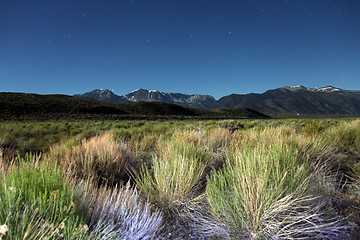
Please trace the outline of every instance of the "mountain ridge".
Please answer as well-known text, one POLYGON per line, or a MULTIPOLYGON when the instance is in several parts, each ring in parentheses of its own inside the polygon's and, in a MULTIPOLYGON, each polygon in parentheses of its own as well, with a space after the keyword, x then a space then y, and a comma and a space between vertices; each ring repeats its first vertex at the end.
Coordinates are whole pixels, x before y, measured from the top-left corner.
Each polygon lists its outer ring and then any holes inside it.
POLYGON ((155 90, 148 90, 140 88, 129 93, 125 95, 116 95, 111 91, 107 89, 96 89, 90 92, 79 94, 73 95, 76 97, 86 97, 102 101, 109 102, 118 102, 116 103, 128 102, 149 101, 147 102, 157 101, 177 104, 185 107, 200 108, 205 109, 210 108, 211 105, 216 102, 215 98, 209 95, 192 94, 192 95, 185 94, 179 93, 167 93, 155 90))
POLYGON ((272 115, 279 114, 356 114, 360 114, 360 91, 346 90, 330 86, 309 88, 300 85, 298 86, 288 86, 275 89, 269 90, 261 94, 247 94, 249 95, 234 94, 222 97, 211 107, 218 108, 226 108, 247 107, 263 113, 272 115))
POLYGON ((209 95, 174 93, 167 93, 155 90, 137 89, 125 95, 115 95, 112 91, 105 89, 96 89, 88 93, 73 95, 76 97, 85 97, 107 102, 118 102, 118 103, 143 101, 148 102, 162 102, 171 103, 186 107, 205 109, 224 108, 228 109, 241 108, 250 108, 268 115, 287 114, 360 114, 360 91, 354 90, 346 90, 331 86, 309 88, 301 85, 296 86, 286 86, 269 90, 263 93, 235 94, 231 94, 223 97, 217 100, 213 97, 209 95))

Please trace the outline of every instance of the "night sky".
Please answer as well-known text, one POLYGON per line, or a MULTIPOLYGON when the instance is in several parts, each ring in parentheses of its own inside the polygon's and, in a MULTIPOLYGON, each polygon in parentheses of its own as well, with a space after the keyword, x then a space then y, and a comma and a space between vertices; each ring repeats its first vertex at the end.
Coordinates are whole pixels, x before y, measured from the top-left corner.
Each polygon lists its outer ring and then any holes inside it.
POLYGON ((302 85, 309 87, 332 85, 343 89, 360 90, 360 0, 354 0, 153 0, 0 0, 0 92, 28 92, 44 94, 56 93, 69 94, 82 93, 98 88, 112 89, 116 94, 125 94, 139 88, 169 92, 178 92, 190 94, 209 94, 217 98, 234 93, 262 92, 283 86, 302 85))

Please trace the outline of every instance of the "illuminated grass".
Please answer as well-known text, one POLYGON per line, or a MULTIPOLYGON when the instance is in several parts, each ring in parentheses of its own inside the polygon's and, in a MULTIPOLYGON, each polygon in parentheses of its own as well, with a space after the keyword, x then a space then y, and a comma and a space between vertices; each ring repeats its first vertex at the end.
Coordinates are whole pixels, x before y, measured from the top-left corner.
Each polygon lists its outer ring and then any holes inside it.
POLYGON ((263 146, 235 151, 227 156, 225 168, 213 173, 208 181, 207 190, 208 200, 215 215, 229 227, 231 236, 240 236, 251 239, 267 239, 271 238, 282 239, 309 237, 317 238, 322 235, 329 236, 334 236, 343 229, 336 220, 329 223, 324 220, 320 211, 321 207, 316 201, 317 197, 308 194, 308 186, 310 181, 314 180, 310 167, 300 155, 294 154, 288 146, 284 145, 280 146, 271 145, 267 147, 263 146))

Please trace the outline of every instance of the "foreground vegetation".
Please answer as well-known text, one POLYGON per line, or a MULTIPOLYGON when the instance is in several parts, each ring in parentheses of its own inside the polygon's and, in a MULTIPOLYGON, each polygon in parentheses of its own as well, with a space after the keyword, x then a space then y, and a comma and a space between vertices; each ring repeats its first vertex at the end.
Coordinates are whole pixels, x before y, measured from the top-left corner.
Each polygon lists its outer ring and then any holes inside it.
POLYGON ((321 120, 302 120, 152 121, 96 121, 46 122, 2 122, 0 128, 0 239, 211 239, 359 239, 360 232, 360 120, 353 119, 321 120))

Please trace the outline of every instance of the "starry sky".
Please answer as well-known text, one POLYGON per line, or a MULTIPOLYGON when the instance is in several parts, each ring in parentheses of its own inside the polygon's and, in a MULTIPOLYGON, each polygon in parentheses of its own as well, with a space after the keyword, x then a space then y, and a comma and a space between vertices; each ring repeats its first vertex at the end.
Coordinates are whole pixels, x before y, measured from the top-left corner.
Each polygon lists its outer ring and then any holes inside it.
POLYGON ((97 88, 104 88, 112 90, 117 94, 126 94, 138 88, 168 92, 179 92, 189 94, 208 94, 217 98, 234 93, 244 94, 254 92, 259 93, 282 86, 303 85, 307 87, 319 87, 329 85, 350 90, 360 90, 360 0, 136 0, 0 0, 0 92, 29 92, 43 94, 59 93, 71 95, 90 91, 97 88))

